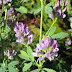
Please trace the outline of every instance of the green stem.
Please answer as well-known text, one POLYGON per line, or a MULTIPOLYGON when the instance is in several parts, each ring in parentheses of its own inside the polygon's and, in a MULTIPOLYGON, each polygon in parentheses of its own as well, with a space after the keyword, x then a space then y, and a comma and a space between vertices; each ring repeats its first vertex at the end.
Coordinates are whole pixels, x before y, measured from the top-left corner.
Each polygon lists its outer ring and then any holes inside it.
POLYGON ((3 4, 3 0, 2 1, 2 12, 3 14, 3 9, 4 5, 3 4))
POLYGON ((37 61, 35 61, 34 64, 36 66, 39 68, 42 68, 42 64, 43 65, 41 61, 39 60, 37 61), (38 62, 39 62, 39 63, 38 64, 38 62))
POLYGON ((40 27, 40 34, 39 43, 40 43, 42 35, 42 27, 43 15, 43 0, 41 0, 41 8, 42 8, 41 12, 41 16, 40 27))
POLYGON ((55 19, 50 27, 46 33, 45 36, 46 37, 53 26, 57 20, 57 18, 55 18, 55 19))
MULTIPOLYGON (((41 15, 40 26, 40 33, 39 44, 42 38, 42 27, 43 15, 43 0, 39 0, 41 1, 41 6, 42 10, 41 11, 41 15)), ((43 62, 39 61, 38 68, 42 68, 42 63, 43 62)))
POLYGON ((5 9, 5 18, 4 18, 6 22, 7 25, 7 9, 5 9))

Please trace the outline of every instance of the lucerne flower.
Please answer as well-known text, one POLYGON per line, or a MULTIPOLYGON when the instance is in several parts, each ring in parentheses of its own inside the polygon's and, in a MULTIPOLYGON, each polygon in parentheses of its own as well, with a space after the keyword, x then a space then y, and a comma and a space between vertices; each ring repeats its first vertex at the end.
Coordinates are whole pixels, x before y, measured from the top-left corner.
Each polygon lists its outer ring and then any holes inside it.
POLYGON ((13 60, 13 56, 15 56, 17 52, 16 53, 14 49, 12 53, 10 53, 9 49, 5 51, 4 50, 4 55, 5 55, 9 58, 7 59, 13 60))
POLYGON ((39 60, 44 60, 42 59, 48 58, 51 62, 54 58, 55 57, 59 56, 58 55, 58 53, 56 53, 60 50, 57 48, 57 40, 52 40, 50 37, 50 39, 47 37, 43 39, 42 40, 39 45, 38 43, 36 49, 34 49, 33 56, 38 57, 39 57, 39 60))
POLYGON ((67 7, 68 0, 59 0, 61 1, 58 0, 54 7, 52 8, 55 10, 57 17, 65 18, 66 16, 67 15, 63 13, 66 11, 67 7))
POLYGON ((16 22, 16 27, 15 25, 14 31, 16 32, 15 37, 16 35, 17 39, 16 41, 20 43, 24 43, 27 42, 29 44, 33 43, 32 42, 32 38, 33 36, 30 31, 27 25, 22 23, 23 22, 16 22))

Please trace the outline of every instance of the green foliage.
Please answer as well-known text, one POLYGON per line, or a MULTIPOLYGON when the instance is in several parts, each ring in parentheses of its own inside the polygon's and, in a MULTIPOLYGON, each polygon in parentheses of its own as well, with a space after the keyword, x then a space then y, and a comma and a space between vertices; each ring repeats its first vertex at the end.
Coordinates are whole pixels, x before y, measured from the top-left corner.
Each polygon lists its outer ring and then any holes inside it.
POLYGON ((50 14, 51 14, 53 10, 51 6, 55 5, 54 4, 54 1, 53 1, 49 3, 45 6, 45 13, 50 14))
POLYGON ((45 6, 51 7, 49 6, 54 6, 54 2, 56 2, 54 0, 52 1, 45 6))
POLYGON ((30 72, 40 72, 41 69, 40 68, 38 69, 33 70, 30 72))
POLYGON ((27 53, 32 62, 34 62, 34 56, 32 54, 33 52, 30 46, 28 46, 27 49, 27 53))
POLYGON ((6 25, 4 30, 2 26, 0 29, 1 37, 3 39, 7 38, 10 31, 10 29, 7 25, 6 25))
POLYGON ((57 72, 55 70, 46 68, 43 68, 43 71, 50 72, 57 72))
POLYGON ((8 67, 9 71, 10 72, 19 72, 13 67, 8 67))
POLYGON ((7 67, 5 65, 4 67, 0 67, 0 72, 5 72, 5 71, 7 67))
POLYGON ((70 4, 70 0, 68 0, 67 9, 68 14, 70 14, 70 8, 71 8, 70 4))
POLYGON ((19 54, 19 57, 28 61, 30 61, 34 62, 34 56, 32 54, 33 52, 30 46, 28 46, 27 49, 27 54, 26 52, 22 50, 21 51, 20 50, 21 54, 19 54))
POLYGON ((41 8, 36 8, 38 9, 34 9, 34 15, 38 13, 43 9, 41 8))
POLYGON ((51 14, 53 10, 52 9, 51 7, 47 6, 45 8, 45 13, 50 14, 51 14))
POLYGON ((8 68, 9 72, 18 72, 18 70, 16 70, 16 68, 14 66, 20 63, 17 61, 13 61, 8 64, 8 68))
POLYGON ((72 32, 72 29, 67 30, 71 32, 72 32))
POLYGON ((26 64, 25 65, 22 70, 23 70, 23 72, 28 70, 32 65, 32 62, 26 64))
POLYGON ((69 34, 67 33, 61 32, 56 34, 55 34, 51 36, 52 38, 57 39, 62 39, 69 36, 69 34))
POLYGON ((27 13, 27 8, 23 7, 25 6, 20 6, 19 8, 15 8, 15 10, 21 13, 27 13))
POLYGON ((55 33, 56 29, 56 27, 54 25, 49 32, 49 36, 51 36, 55 33))
POLYGON ((20 2, 22 3, 30 1, 28 0, 21 0, 20 2))
POLYGON ((29 57, 27 53, 25 51, 21 50, 21 52, 20 50, 21 54, 19 54, 19 57, 24 59, 30 61, 29 57))
POLYGON ((0 72, 5 72, 9 70, 9 72, 18 72, 18 69, 17 71, 15 65, 19 64, 19 62, 17 61, 13 61, 9 63, 8 66, 5 66, 5 64, 2 64, 0 70, 0 72), (8 69, 7 70, 7 68, 8 68, 8 69))
POLYGON ((8 66, 11 67, 16 65, 20 63, 17 61, 13 61, 9 63, 8 66))

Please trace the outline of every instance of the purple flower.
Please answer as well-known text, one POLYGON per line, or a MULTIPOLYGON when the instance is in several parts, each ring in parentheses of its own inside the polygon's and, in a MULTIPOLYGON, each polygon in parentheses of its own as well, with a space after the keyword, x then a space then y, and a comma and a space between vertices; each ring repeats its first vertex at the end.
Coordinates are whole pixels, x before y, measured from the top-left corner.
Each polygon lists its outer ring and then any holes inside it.
POLYGON ((31 44, 32 42, 33 35, 31 34, 29 35, 28 36, 28 44, 31 44))
POLYGON ((58 0, 54 7, 53 8, 55 11, 56 9, 56 8, 60 6, 60 1, 58 0))
POLYGON ((49 18, 53 18, 53 13, 49 14, 48 13, 49 18))
MULTIPOLYGON (((6 4, 7 2, 11 2, 13 0, 3 0, 3 3, 6 4)), ((0 6, 2 4, 2 0, 0 0, 0 6)))
POLYGON ((11 22, 11 17, 14 12, 14 10, 12 6, 9 10, 8 8, 7 14, 10 15, 7 19, 7 23, 9 23, 10 20, 11 22))
POLYGON ((28 42, 26 43, 30 44, 32 43, 32 41, 33 35, 31 33, 27 25, 22 23, 23 22, 16 22, 16 26, 14 28, 15 33, 16 31, 15 37, 16 35, 17 39, 16 41, 20 43, 28 42))
POLYGON ((7 12, 7 14, 12 15, 14 12, 14 10, 12 6, 7 12))
POLYGON ((65 46, 67 46, 71 45, 71 41, 68 37, 67 40, 65 42, 65 46))
POLYGON ((0 6, 2 3, 2 1, 0 0, 0 6))
POLYGON ((23 43, 24 43, 24 37, 23 36, 19 37, 16 41, 16 42, 23 43))
POLYGON ((5 51, 4 50, 4 55, 5 55, 9 58, 7 59, 13 60, 13 56, 15 56, 17 52, 16 53, 14 49, 12 53, 10 53, 9 49, 5 51))
POLYGON ((57 40, 52 40, 50 37, 50 39, 47 37, 43 39, 42 40, 39 45, 38 43, 36 49, 34 49, 33 56, 38 57, 39 57, 39 60, 44 60, 42 59, 48 58, 51 62, 54 58, 55 57, 59 56, 58 55, 58 53, 56 53, 60 50, 57 48, 57 40))
POLYGON ((67 16, 63 13, 66 11, 67 7, 66 6, 68 2, 68 0, 59 0, 61 1, 58 0, 54 7, 52 8, 55 10, 57 17, 65 18, 67 16))
POLYGON ((68 0, 60 0, 60 4, 63 6, 66 6, 68 4, 68 0))

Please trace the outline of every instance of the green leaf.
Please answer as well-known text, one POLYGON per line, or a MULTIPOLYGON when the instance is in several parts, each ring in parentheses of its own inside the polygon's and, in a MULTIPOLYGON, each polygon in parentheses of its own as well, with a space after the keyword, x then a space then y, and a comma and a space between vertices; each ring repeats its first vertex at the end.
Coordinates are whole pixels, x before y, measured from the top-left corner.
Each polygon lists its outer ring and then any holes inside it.
POLYGON ((46 68, 43 68, 43 71, 52 72, 57 72, 55 70, 46 68))
POLYGON ((34 56, 32 54, 33 52, 30 46, 28 46, 27 49, 28 56, 30 57, 31 61, 34 61, 34 56))
POLYGON ((67 12, 69 15, 71 11, 70 10, 71 6, 70 5, 70 1, 68 1, 67 8, 67 12))
POLYGON ((62 39, 66 37, 68 37, 69 34, 67 33, 62 32, 55 34, 51 36, 51 37, 55 39, 55 38, 58 39, 62 39))
POLYGON ((49 6, 45 6, 45 13, 50 14, 52 14, 53 9, 50 7, 49 6))
POLYGON ((2 72, 2 68, 0 68, 0 72, 2 72))
POLYGON ((43 71, 40 72, 47 72, 45 71, 41 70, 43 71))
POLYGON ((15 10, 20 12, 21 13, 27 13, 27 9, 25 7, 21 6, 19 8, 15 8, 15 10))
POLYGON ((56 27, 54 25, 49 32, 49 36, 52 36, 56 30, 56 27))
POLYGON ((53 9, 49 6, 53 6, 54 5, 54 1, 52 1, 46 5, 45 8, 45 13, 50 14, 52 14, 53 9))
POLYGON ((41 6, 40 8, 34 9, 34 15, 38 13, 42 10, 41 6))
POLYGON ((0 72, 5 72, 6 68, 6 66, 0 68, 0 72))
POLYGON ((19 72, 15 69, 17 68, 10 67, 9 65, 8 70, 9 68, 9 72, 19 72))
POLYGON ((72 72, 72 68, 71 71, 72 72))
POLYGON ((18 56, 23 59, 25 59, 24 55, 20 54, 18 56))
POLYGON ((6 34, 10 32, 10 28, 6 25, 4 32, 5 34, 6 32, 6 34))
POLYGON ((32 65, 32 62, 31 62, 27 64, 25 64, 25 65, 22 70, 23 70, 23 72, 28 70, 32 65))
POLYGON ((54 1, 52 1, 46 5, 47 7, 54 6, 54 1))
POLYGON ((32 70, 31 72, 40 72, 41 69, 34 69, 36 70, 32 70))
POLYGON ((4 63, 0 63, 0 72, 5 72, 7 67, 7 65, 6 67, 4 63))
POLYGON ((71 32, 72 32, 72 29, 67 30, 71 32))
POLYGON ((20 50, 21 54, 19 54, 19 58, 20 57, 26 60, 30 61, 28 54, 24 51, 21 50, 21 52, 20 50))
POLYGON ((13 61, 9 63, 9 64, 7 65, 11 67, 16 65, 19 64, 19 61, 13 61))
POLYGON ((20 3, 28 2, 30 0, 21 0, 20 3))

